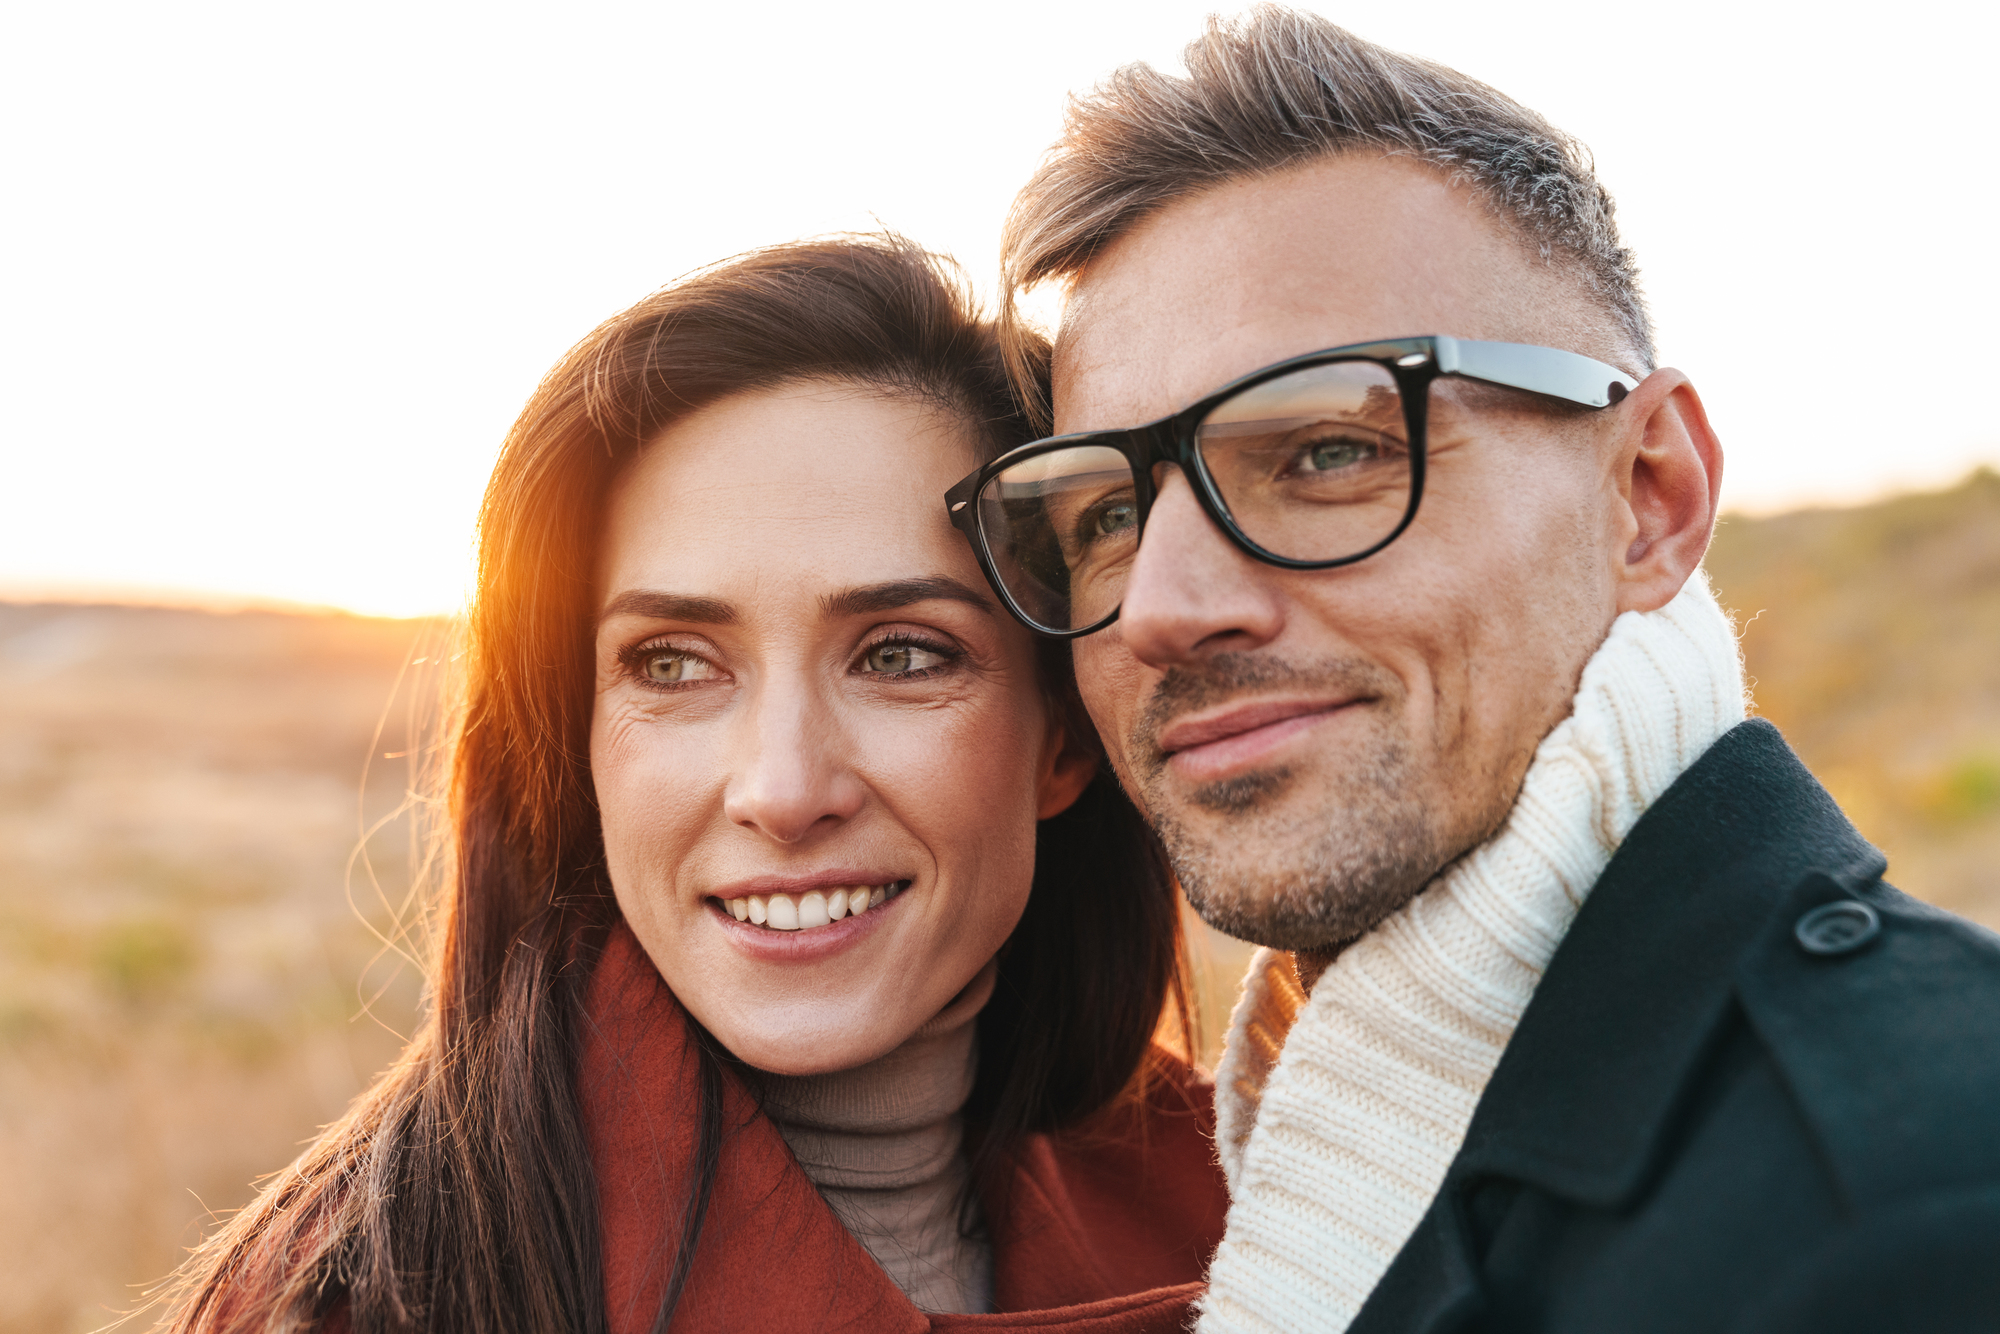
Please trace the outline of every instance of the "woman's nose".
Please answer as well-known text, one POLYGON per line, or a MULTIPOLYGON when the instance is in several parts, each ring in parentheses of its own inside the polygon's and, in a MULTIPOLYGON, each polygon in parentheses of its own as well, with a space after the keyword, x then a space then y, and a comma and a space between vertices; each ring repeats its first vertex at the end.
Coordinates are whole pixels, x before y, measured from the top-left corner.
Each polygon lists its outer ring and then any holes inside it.
POLYGON ((802 687, 775 683, 766 686, 752 707, 746 711, 731 743, 736 750, 723 802, 726 818, 785 845, 800 842, 824 825, 830 827, 852 818, 861 808, 867 791, 855 768, 853 746, 833 710, 802 687))

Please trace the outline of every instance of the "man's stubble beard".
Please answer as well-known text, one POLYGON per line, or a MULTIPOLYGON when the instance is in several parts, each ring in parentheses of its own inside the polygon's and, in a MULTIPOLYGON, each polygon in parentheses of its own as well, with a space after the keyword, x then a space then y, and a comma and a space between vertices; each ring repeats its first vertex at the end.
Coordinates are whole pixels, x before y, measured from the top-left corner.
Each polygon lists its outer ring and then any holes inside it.
POLYGON ((1455 853, 1426 794, 1431 785, 1394 727, 1403 696, 1399 680, 1365 660, 1342 659, 1296 664, 1245 654, 1226 654, 1192 668, 1175 667, 1165 674, 1129 738, 1136 785, 1191 904, 1206 922, 1228 935, 1281 949, 1321 950, 1357 939, 1409 902, 1455 853), (1157 742, 1160 731, 1176 717, 1235 698, 1285 687, 1368 698, 1350 707, 1370 711, 1369 738, 1361 746, 1343 745, 1337 763, 1272 767, 1186 791, 1175 791, 1157 742))

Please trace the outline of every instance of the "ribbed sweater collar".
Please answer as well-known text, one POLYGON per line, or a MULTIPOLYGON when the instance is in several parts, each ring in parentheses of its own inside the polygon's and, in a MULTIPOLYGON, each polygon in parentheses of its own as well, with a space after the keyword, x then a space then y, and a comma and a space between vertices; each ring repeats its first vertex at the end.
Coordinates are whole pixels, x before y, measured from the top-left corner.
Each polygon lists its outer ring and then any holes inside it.
POLYGON ((764 1107, 802 1167, 834 1212, 920 1310, 939 1312, 987 1311, 992 1307, 991 1247, 961 1234, 960 1207, 969 1172, 961 1113, 977 1074, 976 1018, 992 995, 998 968, 991 962, 941 1011, 890 1053, 857 1068, 810 1076, 759 1076, 764 1107))
POLYGON ((1460 859, 1401 910, 1343 952, 1304 997, 1285 956, 1262 950, 1251 965, 1218 1069, 1218 1150, 1233 1193, 1227 1233, 1215 1257, 1200 1329, 1206 1333, 1346 1328, 1427 1208, 1461 1143, 1480 1095, 1551 957, 1608 861, 1646 808, 1745 712, 1742 672, 1733 628, 1699 571, 1665 608, 1621 615, 1582 673, 1571 712, 1540 744, 1510 815, 1497 835, 1460 859))

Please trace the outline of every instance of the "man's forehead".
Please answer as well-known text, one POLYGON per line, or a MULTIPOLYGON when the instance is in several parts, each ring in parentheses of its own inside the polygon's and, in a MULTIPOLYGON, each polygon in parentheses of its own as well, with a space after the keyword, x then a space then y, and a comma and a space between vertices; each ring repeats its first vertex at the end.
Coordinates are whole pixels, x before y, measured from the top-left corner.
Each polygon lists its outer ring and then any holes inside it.
POLYGON ((1586 319, 1581 291, 1549 270, 1512 229, 1498 221, 1477 196, 1419 163, 1371 154, 1323 160, 1280 174, 1229 182, 1161 209, 1120 237, 1082 274, 1065 309, 1054 366, 1058 431, 1123 427, 1167 414, 1235 377, 1285 357, 1340 344, 1431 333, 1509 341, 1558 341, 1550 335, 1586 319))

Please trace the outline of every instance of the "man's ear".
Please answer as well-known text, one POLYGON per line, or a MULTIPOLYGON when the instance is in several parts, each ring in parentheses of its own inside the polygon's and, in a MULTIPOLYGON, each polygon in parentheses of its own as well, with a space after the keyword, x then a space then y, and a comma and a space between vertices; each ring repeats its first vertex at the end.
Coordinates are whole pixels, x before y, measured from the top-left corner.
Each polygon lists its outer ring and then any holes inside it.
POLYGON ((1037 796, 1037 820, 1046 820, 1065 811, 1080 797, 1098 771, 1099 757, 1093 748, 1078 743, 1071 729, 1053 720, 1045 746, 1037 796))
POLYGON ((1623 503, 1612 524, 1621 549, 1614 556, 1617 612, 1656 610, 1672 599, 1701 562, 1714 529, 1723 464, 1722 448, 1709 424, 1700 398, 1686 375, 1669 367, 1654 371, 1615 410, 1622 418, 1614 480, 1623 503))

